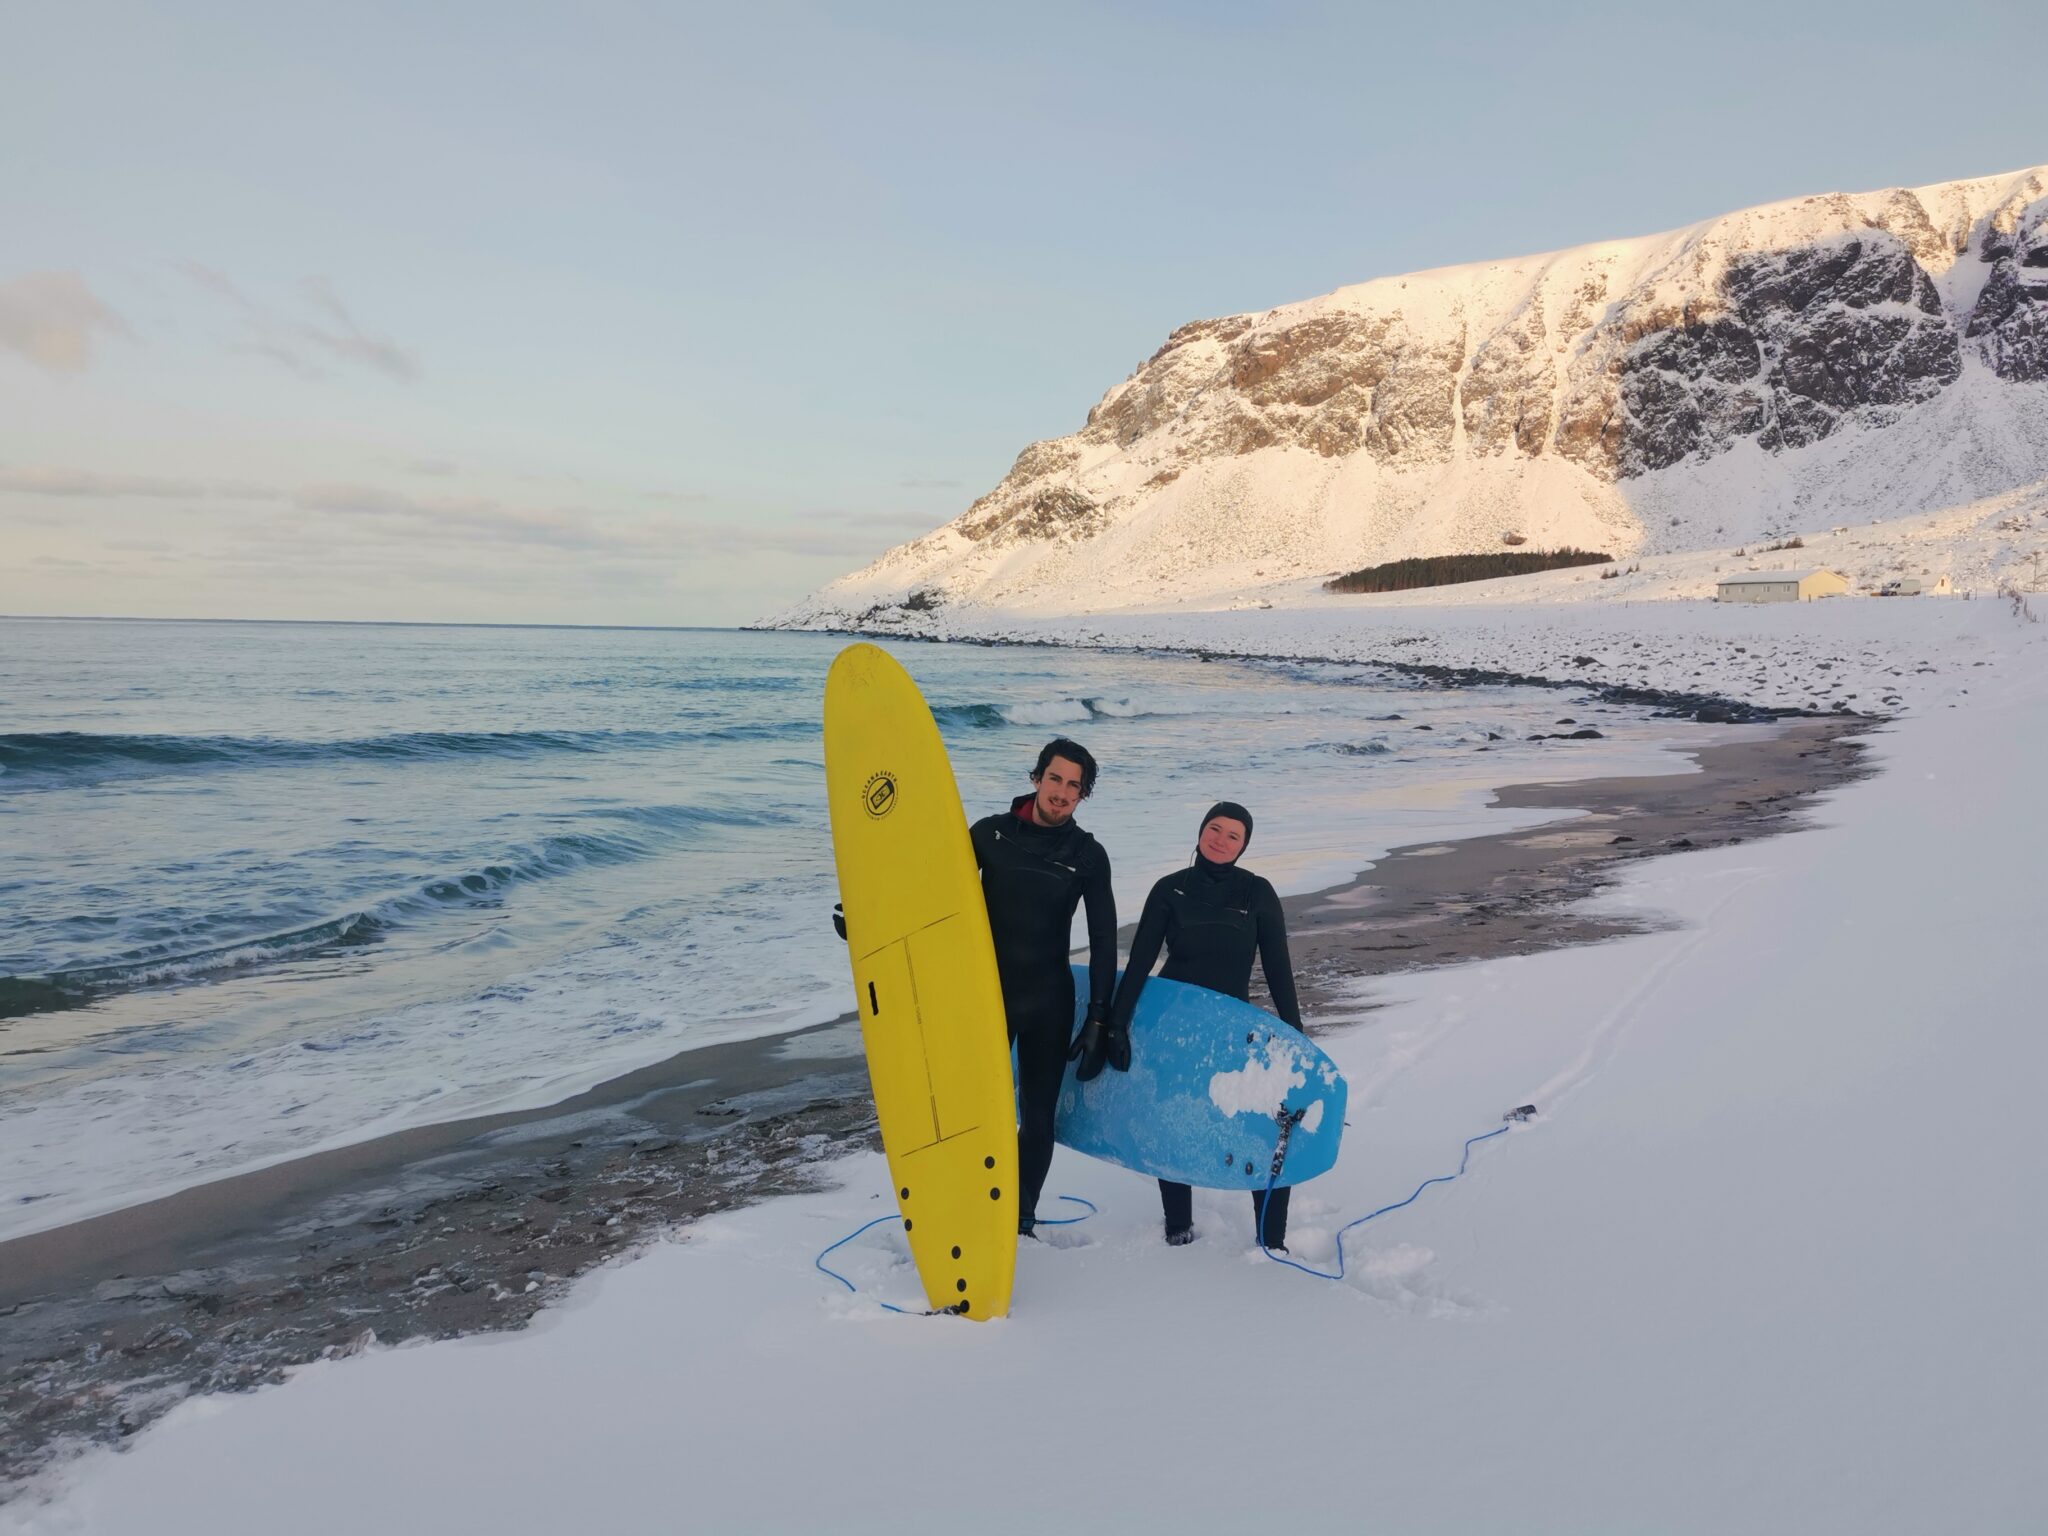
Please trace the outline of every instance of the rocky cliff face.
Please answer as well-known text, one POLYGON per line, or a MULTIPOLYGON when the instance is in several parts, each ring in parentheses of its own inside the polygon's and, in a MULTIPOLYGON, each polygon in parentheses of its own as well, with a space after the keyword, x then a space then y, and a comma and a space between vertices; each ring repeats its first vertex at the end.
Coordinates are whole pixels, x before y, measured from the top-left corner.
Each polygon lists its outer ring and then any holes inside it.
POLYGON ((1567 419, 1581 429, 1557 446, 1606 479, 1631 477, 1728 450, 1739 438, 1754 437, 1767 452, 1805 446, 1858 419, 1864 408, 1920 404, 1961 375, 1960 343, 1929 274, 1898 237, 1875 230, 1812 246, 1733 259, 1711 289, 1676 317, 1654 316, 1655 328, 1630 336, 1642 321, 1625 315, 1609 322, 1592 350, 1605 354, 1606 366, 1579 379, 1567 419))
POLYGON ((1964 328, 1967 336, 1977 340, 1988 363, 2001 378, 2019 382, 2048 382, 2048 203, 2038 200, 2023 205, 2016 194, 1986 225, 1981 237, 1980 258, 1991 269, 1964 328))
POLYGON ((1095 406, 1076 435, 1027 447, 1003 481, 953 522, 819 593, 786 619, 830 623, 908 598, 1076 609, 1221 591, 1395 557, 1495 549, 1508 536, 1631 550, 1698 547, 1796 522, 1798 513, 1869 517, 1917 507, 1861 505, 1902 483, 1882 465, 1896 458, 1917 496, 1984 496, 2048 474, 2048 166, 2001 177, 1861 195, 1831 195, 1753 209, 1660 237, 1376 281, 1297 305, 1185 325, 1095 406))

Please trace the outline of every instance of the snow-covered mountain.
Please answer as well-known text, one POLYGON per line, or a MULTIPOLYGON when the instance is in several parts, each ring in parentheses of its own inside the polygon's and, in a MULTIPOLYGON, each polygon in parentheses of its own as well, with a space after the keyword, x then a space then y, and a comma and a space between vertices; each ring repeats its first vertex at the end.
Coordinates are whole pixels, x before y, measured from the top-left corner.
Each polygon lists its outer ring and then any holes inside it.
POLYGON ((1410 556, 1575 544, 1629 557, 1718 548, 1841 523, 1883 523, 2048 482, 2048 165, 2009 174, 1911 189, 1818 196, 1745 210, 1664 235, 1382 279, 1264 312, 1188 323, 1093 407, 1079 433, 1027 446, 1003 481, 950 523, 837 580, 770 623, 850 625, 953 605, 1056 614, 1221 596, 1410 556))

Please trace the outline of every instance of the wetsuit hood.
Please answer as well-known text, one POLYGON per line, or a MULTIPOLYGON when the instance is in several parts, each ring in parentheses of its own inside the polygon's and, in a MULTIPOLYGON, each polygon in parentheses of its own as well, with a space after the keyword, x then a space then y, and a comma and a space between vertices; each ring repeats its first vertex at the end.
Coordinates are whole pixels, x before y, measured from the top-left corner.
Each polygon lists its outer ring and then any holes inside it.
POLYGON ((1236 802, 1222 801, 1213 805, 1204 815, 1198 825, 1197 866, 1207 869, 1233 868, 1249 845, 1253 829, 1253 816, 1244 806, 1236 802), (1199 833, 1213 820, 1219 817, 1236 820, 1244 827, 1245 838, 1237 857, 1228 865, 1221 865, 1209 860, 1199 852, 1199 833))

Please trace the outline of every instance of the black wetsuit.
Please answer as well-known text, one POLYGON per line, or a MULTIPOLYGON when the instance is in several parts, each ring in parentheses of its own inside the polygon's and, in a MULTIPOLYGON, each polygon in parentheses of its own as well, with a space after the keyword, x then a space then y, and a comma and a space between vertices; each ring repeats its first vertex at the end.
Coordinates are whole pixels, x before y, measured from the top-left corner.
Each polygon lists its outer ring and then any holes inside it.
POLYGON ((1052 1156, 1055 1112, 1074 1024, 1075 989, 1069 961, 1072 920, 1078 904, 1087 903, 1091 1012, 1106 1017, 1116 978, 1116 918, 1108 857, 1093 836, 1071 821, 1049 828, 1027 818, 1034 796, 1019 796, 1009 811, 982 819, 970 828, 990 921, 1010 1038, 1017 1044, 1020 1099, 1020 1224, 1032 1218, 1052 1156))
MULTIPOLYGON (((1253 958, 1260 959, 1275 1013, 1298 1030, 1301 1020, 1279 897, 1268 881, 1235 865, 1218 865, 1197 854, 1193 864, 1159 879, 1147 897, 1114 1004, 1112 1019, 1126 1027, 1163 943, 1168 957, 1160 975, 1247 1000, 1253 958)), ((1255 1230, 1269 1246, 1284 1243, 1288 1188, 1275 1188, 1269 1203, 1263 1189, 1253 1193, 1255 1230)), ((1166 1228, 1170 1233, 1187 1231, 1192 1224, 1192 1194, 1189 1185, 1160 1181, 1166 1228)))

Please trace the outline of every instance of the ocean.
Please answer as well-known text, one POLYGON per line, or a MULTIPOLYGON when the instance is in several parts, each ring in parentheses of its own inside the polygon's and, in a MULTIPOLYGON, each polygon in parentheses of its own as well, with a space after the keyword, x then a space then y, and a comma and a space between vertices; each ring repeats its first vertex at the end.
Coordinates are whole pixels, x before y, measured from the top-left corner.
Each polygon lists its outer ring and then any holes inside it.
MULTIPOLYGON (((835 888, 821 782, 819 699, 839 637, 753 632, 0 619, 0 1238, 35 1231, 220 1176, 411 1125, 551 1102, 694 1045, 786 1032, 842 1013, 848 971, 829 919, 835 888)), ((889 647, 920 681, 947 740, 970 818, 1007 805, 1049 735, 1071 733, 1101 759, 1101 784, 1079 815, 1111 853, 1121 917, 1130 922, 1154 878, 1188 857, 1201 810, 1220 797, 1244 801, 1258 820, 1247 862, 1289 893, 1342 882, 1391 847, 1501 830, 1545 817, 1486 808, 1489 788, 1522 780, 1683 770, 1676 724, 1553 689, 1435 687, 1375 668, 1037 648, 907 644, 889 647), (1599 741, 1528 741, 1564 719, 1601 730, 1599 741)))

